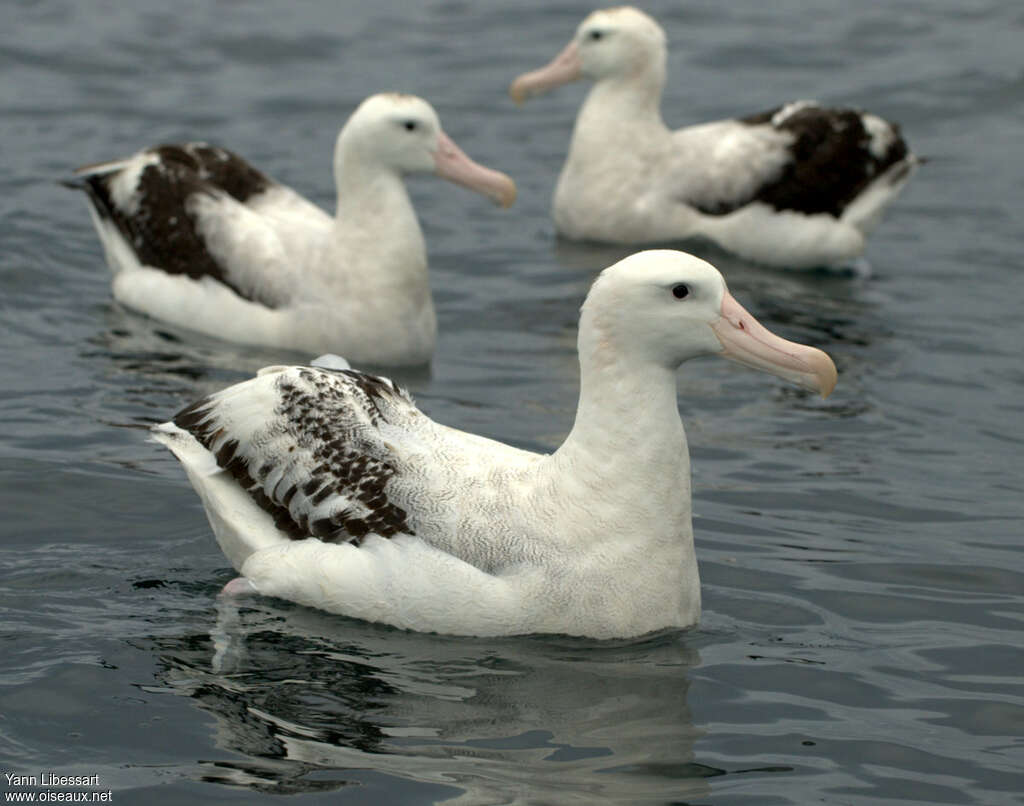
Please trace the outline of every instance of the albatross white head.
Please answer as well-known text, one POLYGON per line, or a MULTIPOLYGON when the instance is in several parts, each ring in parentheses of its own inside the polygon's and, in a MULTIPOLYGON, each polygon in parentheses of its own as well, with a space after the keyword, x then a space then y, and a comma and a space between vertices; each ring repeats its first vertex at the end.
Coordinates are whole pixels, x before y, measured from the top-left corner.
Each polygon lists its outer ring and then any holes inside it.
POLYGON ((581 78, 597 81, 619 78, 649 82, 660 91, 665 75, 666 39, 664 31, 654 19, 636 8, 624 6, 593 12, 581 23, 572 39, 559 55, 546 66, 519 76, 511 85, 509 92, 515 102, 521 104, 530 97, 581 78))
POLYGON ((437 114, 430 104, 416 96, 394 93, 372 95, 361 103, 339 134, 335 154, 335 174, 340 188, 344 174, 356 167, 376 166, 390 169, 402 174, 416 172, 432 173, 487 196, 503 207, 511 206, 516 197, 516 186, 509 176, 474 162, 443 131, 437 114))
POLYGON ((732 297, 721 274, 710 264, 691 255, 673 250, 650 250, 634 254, 605 270, 596 280, 583 306, 580 331, 580 357, 598 366, 624 362, 654 364, 673 371, 685 360, 703 355, 718 355, 772 374, 827 397, 834 388, 837 377, 834 363, 824 351, 782 339, 765 328, 732 297))

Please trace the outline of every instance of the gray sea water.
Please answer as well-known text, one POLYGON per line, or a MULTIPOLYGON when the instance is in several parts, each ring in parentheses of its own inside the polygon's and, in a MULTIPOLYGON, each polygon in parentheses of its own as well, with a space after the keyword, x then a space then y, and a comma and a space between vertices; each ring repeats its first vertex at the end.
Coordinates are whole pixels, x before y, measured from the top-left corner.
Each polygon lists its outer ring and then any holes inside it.
POLYGON ((692 362, 680 373, 679 402, 693 450, 695 527, 706 611, 700 628, 620 643, 550 637, 477 640, 411 634, 263 599, 232 609, 214 598, 232 574, 179 467, 143 430, 194 399, 271 363, 309 358, 228 345, 165 327, 118 306, 82 199, 55 184, 74 167, 158 142, 197 137, 228 146, 329 208, 334 204, 329 157, 338 128, 364 95, 393 88, 431 99, 451 136, 476 158, 517 178, 521 198, 508 212, 432 177, 410 182, 428 246, 442 337, 431 370, 394 373, 436 420, 535 450, 552 450, 571 426, 576 397, 575 328, 578 307, 595 273, 629 251, 559 242, 547 210, 584 85, 568 87, 517 110, 505 95, 509 80, 555 55, 589 7, 580 3, 358 2, 8 0, 0 11, 0 513, 0 788, 5 795, 69 789, 15 784, 3 774, 92 774, 113 803, 293 803, 394 804, 1024 804, 1023 342, 1024 6, 1015 0, 902 0, 873 4, 821 0, 648 2, 672 41, 664 115, 672 126, 758 111, 796 97, 859 105, 899 121, 915 149, 930 158, 872 239, 870 278, 768 270, 705 248, 742 304, 778 333, 828 349, 841 372, 835 396, 821 403, 768 376, 717 361, 692 362))

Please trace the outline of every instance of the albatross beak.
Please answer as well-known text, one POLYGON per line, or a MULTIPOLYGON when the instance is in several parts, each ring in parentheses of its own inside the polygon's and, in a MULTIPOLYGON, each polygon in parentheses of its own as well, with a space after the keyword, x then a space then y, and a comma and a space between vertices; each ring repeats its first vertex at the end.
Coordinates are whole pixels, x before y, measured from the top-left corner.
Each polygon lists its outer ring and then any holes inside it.
POLYGON ((435 155, 435 171, 437 175, 487 196, 504 208, 510 207, 515 200, 517 193, 514 181, 507 175, 478 164, 471 159, 442 131, 439 136, 438 146, 435 155))
POLYGON ((519 105, 523 104, 530 96, 540 94, 553 88, 579 79, 582 74, 582 65, 577 44, 571 41, 561 53, 545 67, 520 75, 510 86, 509 93, 514 102, 519 105))
POLYGON ((818 349, 788 341, 772 333, 751 316, 726 290, 721 307, 721 318, 710 325, 723 347, 722 355, 745 365, 773 374, 819 394, 825 399, 832 392, 837 380, 836 366, 827 354, 818 349))

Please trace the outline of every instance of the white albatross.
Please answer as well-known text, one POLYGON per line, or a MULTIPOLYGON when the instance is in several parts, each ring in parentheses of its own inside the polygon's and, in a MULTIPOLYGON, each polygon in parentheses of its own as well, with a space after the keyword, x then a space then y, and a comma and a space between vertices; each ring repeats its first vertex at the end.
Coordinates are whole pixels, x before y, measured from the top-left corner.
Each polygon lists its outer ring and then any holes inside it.
POLYGON ((567 158, 555 189, 553 211, 557 232, 571 239, 636 244, 705 238, 738 255, 761 263, 797 268, 847 263, 864 252, 866 237, 917 167, 919 159, 909 152, 897 126, 877 116, 848 108, 827 108, 808 101, 793 102, 760 114, 668 130, 659 109, 666 76, 666 36, 656 21, 633 7, 592 12, 580 25, 567 47, 546 67, 518 76, 509 91, 518 104, 531 96, 584 77, 594 82, 577 116, 567 158))
POLYGON ((339 352, 362 364, 413 365, 429 362, 436 342, 436 317, 429 283, 425 242, 403 179, 405 173, 430 172, 485 194, 504 207, 513 203, 516 191, 511 178, 471 161, 442 130, 437 114, 427 102, 415 96, 388 93, 371 96, 356 109, 337 137, 333 163, 338 205, 333 216, 289 188, 274 181, 231 152, 202 143, 157 146, 120 160, 81 167, 67 186, 87 191, 92 219, 113 275, 113 296, 125 306, 173 324, 230 341, 307 352, 339 352))
POLYGON ((576 422, 562 445, 550 456, 532 453, 436 423, 421 412, 406 393, 386 379, 350 370, 278 365, 187 407, 152 433, 179 458, 202 501, 223 553, 242 576, 225 586, 228 593, 256 592, 346 615, 420 631, 474 635, 561 633, 601 638, 634 636, 662 628, 693 626, 700 615, 700 586, 691 523, 690 475, 687 442, 677 406, 675 372, 682 362, 701 355, 720 355, 779 376, 827 396, 836 382, 836 369, 825 352, 784 340, 765 329, 729 294, 721 274, 708 263, 680 251, 655 250, 634 254, 602 272, 582 305, 578 338, 581 384, 576 422))

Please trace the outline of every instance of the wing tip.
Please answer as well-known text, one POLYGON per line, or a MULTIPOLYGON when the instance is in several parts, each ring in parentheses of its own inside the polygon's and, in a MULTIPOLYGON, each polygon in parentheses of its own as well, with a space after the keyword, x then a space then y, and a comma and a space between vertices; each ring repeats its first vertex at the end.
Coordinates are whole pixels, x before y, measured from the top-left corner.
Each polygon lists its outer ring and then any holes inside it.
POLYGON ((352 369, 350 362, 343 357, 332 353, 327 353, 319 356, 310 362, 310 366, 330 370, 338 371, 352 369))
POLYGON ((207 449, 190 433, 177 425, 172 420, 151 427, 149 441, 161 444, 168 448, 189 473, 204 476, 210 476, 225 472, 218 464, 214 455, 207 449))

